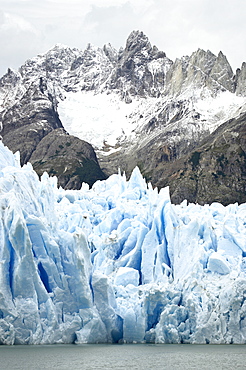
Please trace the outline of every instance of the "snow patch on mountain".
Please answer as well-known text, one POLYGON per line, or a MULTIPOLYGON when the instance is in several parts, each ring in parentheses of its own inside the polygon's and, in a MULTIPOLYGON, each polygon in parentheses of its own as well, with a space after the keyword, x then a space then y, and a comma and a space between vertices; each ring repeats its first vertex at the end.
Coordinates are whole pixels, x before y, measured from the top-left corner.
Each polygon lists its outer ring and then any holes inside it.
POLYGON ((195 111, 201 115, 200 119, 208 121, 208 128, 211 133, 220 125, 227 120, 237 116, 246 110, 246 98, 237 96, 229 91, 225 91, 219 93, 216 98, 211 97, 211 95, 205 98, 197 100, 194 104, 195 111))
MULTIPOLYGON (((245 97, 239 97, 234 94, 227 91, 219 93, 216 97, 212 97, 210 91, 203 89, 204 90, 189 89, 189 91, 184 92, 176 99, 168 97, 150 98, 133 98, 130 104, 125 103, 117 93, 96 93, 92 91, 69 92, 65 94, 65 98, 59 102, 58 109, 59 115, 64 127, 69 134, 73 135, 92 143, 96 150, 101 150, 107 146, 107 151, 103 154, 108 154, 112 152, 112 147, 116 148, 122 145, 124 141, 131 142, 139 135, 138 140, 142 141, 145 135, 143 128, 154 118, 158 116, 165 106, 173 106, 169 111, 167 121, 171 126, 175 118, 175 126, 180 120, 179 124, 188 125, 194 121, 197 133, 206 131, 211 133, 226 120, 236 116, 246 109, 246 101, 245 97), (187 113, 178 119, 174 117, 179 113, 175 106, 175 102, 185 104, 187 108, 187 113)), ((160 119, 159 130, 166 130, 160 119)), ((188 129, 186 134, 189 135, 188 129)), ((155 131, 152 135, 156 135, 155 131)), ((149 139, 149 132, 147 136, 149 139)))
POLYGON ((139 114, 143 109, 147 102, 143 99, 137 99, 130 105, 121 100, 119 96, 115 93, 109 94, 105 93, 97 94, 93 91, 80 91, 75 93, 71 92, 65 94, 65 99, 59 102, 58 110, 60 118, 66 131, 71 134, 89 142, 97 149, 101 149, 106 145, 114 147, 119 140, 123 140, 127 137, 131 136, 139 123, 139 114))

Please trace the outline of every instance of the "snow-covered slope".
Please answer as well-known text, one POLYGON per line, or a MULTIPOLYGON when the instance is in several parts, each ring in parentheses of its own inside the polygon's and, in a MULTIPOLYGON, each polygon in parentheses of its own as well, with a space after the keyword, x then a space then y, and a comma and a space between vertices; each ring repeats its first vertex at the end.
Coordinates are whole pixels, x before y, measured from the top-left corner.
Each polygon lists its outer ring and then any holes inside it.
POLYGON ((139 118, 139 111, 144 110, 147 102, 145 100, 135 101, 130 105, 121 100, 118 94, 109 94, 103 93, 97 94, 93 91, 78 91, 77 93, 69 92, 65 94, 65 99, 59 102, 59 115, 63 123, 66 130, 70 133, 91 143, 98 151, 108 146, 110 151, 114 151, 117 144, 134 135, 134 130, 138 126, 139 118))
POLYGON ((171 204, 167 187, 159 192, 146 184, 137 167, 128 182, 121 174, 113 175, 106 180, 96 182, 90 191, 85 183, 81 190, 64 190, 56 186, 56 178, 50 178, 45 173, 40 182, 30 163, 20 167, 18 156, 13 154, 0 142, 0 215, 0 343, 9 344, 128 342, 181 343, 246 343, 246 227, 246 204, 225 206, 217 203, 201 206, 184 202, 178 206, 171 204))

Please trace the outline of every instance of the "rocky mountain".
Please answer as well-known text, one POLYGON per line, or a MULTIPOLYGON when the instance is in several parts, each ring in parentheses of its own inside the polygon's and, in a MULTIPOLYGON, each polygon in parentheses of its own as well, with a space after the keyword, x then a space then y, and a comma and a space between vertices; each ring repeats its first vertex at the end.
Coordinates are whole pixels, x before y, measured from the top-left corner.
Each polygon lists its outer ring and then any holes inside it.
POLYGON ((146 35, 139 31, 133 31, 128 37, 125 47, 117 51, 108 43, 102 49, 89 44, 84 51, 57 45, 45 54, 29 60, 16 72, 10 70, 0 80, 1 120, 3 141, 13 151, 20 150, 22 163, 31 162, 40 175, 44 170, 57 175, 61 185, 70 188, 79 188, 83 179, 92 184, 96 180, 117 172, 119 167, 129 176, 134 167, 138 166, 145 177, 155 186, 161 187, 169 185, 173 202, 179 202, 186 198, 191 202, 208 203, 215 201, 225 203, 246 201, 245 192, 245 155, 246 63, 234 73, 225 55, 221 52, 216 56, 212 52, 199 49, 190 55, 172 61, 161 51, 150 43, 146 35))
POLYGON ((61 49, 60 60, 67 63, 61 64, 55 56, 51 57, 53 52, 48 53, 41 61, 38 57, 37 60, 27 61, 25 65, 21 67, 19 72, 8 70, 7 74, 0 80, 0 94, 2 98, 1 110, 1 122, 2 128, 1 133, 4 144, 8 146, 13 152, 19 151, 22 165, 30 161, 38 174, 42 175, 45 170, 51 175, 56 175, 58 178, 58 183, 65 188, 80 188, 83 181, 87 182, 91 187, 96 180, 106 178, 105 174, 101 170, 93 147, 88 143, 75 137, 69 135, 64 129, 57 112, 57 93, 53 85, 57 80, 59 72, 63 72, 68 62, 64 56, 64 50, 61 49), (50 70, 51 76, 47 77, 50 70), (44 78, 44 71, 46 75, 44 78))
POLYGON ((172 166, 158 166, 156 169, 154 182, 161 187, 169 184, 172 195, 172 199, 174 203, 180 203, 185 197, 188 201, 202 204, 211 203, 211 193, 213 197, 213 202, 220 202, 227 204, 238 202, 241 203, 246 202, 246 194, 245 190, 246 180, 246 113, 244 112, 237 117, 229 120, 217 128, 213 133, 208 136, 194 149, 189 153, 178 160, 174 162, 172 166))

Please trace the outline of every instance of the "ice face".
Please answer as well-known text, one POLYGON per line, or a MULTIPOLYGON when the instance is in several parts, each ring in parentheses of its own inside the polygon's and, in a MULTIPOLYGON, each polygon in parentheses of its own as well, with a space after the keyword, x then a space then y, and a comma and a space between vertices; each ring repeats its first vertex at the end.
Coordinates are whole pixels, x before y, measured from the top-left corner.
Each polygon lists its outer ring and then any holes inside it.
POLYGON ((112 176, 105 181, 99 181, 90 189, 85 183, 80 190, 68 191, 58 188, 56 178, 50 178, 45 173, 39 181, 30 164, 20 167, 18 158, 0 143, 0 331, 0 344, 83 343, 149 342, 158 343, 246 343, 246 204, 236 204, 225 207, 217 203, 201 206, 184 202, 176 206, 171 204, 168 188, 158 191, 145 182, 138 168, 134 170, 128 182, 122 174, 112 176))

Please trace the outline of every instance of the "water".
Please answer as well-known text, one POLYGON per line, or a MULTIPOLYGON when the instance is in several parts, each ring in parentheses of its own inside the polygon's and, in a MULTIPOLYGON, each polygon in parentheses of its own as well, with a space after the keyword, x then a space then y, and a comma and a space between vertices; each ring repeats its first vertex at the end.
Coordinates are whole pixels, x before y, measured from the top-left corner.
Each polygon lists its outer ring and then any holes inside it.
POLYGON ((93 370, 100 369, 109 370, 113 369, 136 370, 155 370, 162 369, 179 370, 202 369, 217 370, 235 369, 237 370, 246 369, 246 346, 242 345, 152 345, 145 344, 121 345, 108 345, 58 345, 26 346, 0 346, 0 370, 30 370, 57 369, 61 370, 74 369, 93 370))

